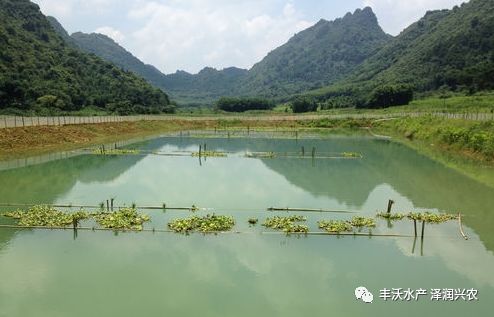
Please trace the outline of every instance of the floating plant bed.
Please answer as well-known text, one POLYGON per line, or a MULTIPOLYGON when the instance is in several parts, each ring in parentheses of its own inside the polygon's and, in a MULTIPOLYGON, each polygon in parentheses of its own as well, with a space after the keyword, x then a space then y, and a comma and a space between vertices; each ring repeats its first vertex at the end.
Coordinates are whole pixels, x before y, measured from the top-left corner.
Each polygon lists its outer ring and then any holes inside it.
POLYGON ((347 232, 353 232, 355 227, 359 230, 366 228, 375 228, 376 226, 375 220, 372 218, 368 218, 357 216, 348 221, 342 220, 330 220, 328 221, 324 220, 318 222, 319 228, 324 230, 330 233, 338 233, 336 234, 347 232))
POLYGON ((26 211, 20 210, 3 213, 3 216, 19 220, 17 225, 27 227, 39 226, 50 227, 65 227, 73 224, 74 220, 78 221, 90 217, 86 212, 78 212, 73 214, 65 213, 48 206, 33 206, 26 211))
POLYGON ((395 221, 402 220, 406 218, 410 220, 414 220, 419 222, 423 221, 427 223, 438 224, 458 219, 458 215, 448 214, 444 213, 440 214, 436 214, 428 212, 421 213, 417 213, 411 212, 407 214, 399 213, 391 213, 381 212, 377 214, 377 217, 391 220, 395 221))
POLYGON ((296 222, 305 222, 307 218, 300 216, 292 216, 284 217, 274 216, 276 217, 267 218, 263 225, 264 226, 275 230, 282 231, 286 233, 308 233, 309 229, 307 225, 296 224, 296 222))
POLYGON ((188 218, 180 219, 176 219, 168 223, 168 227, 175 232, 180 233, 187 233, 195 231, 204 233, 223 232, 230 231, 236 223, 233 217, 227 216, 218 216, 213 214, 202 217, 195 216, 188 218))
POLYGON ((98 224, 104 228, 113 229, 119 229, 141 231, 143 228, 143 223, 147 222, 151 219, 148 215, 139 214, 135 208, 124 208, 117 211, 108 213, 102 212, 91 214, 91 216, 95 218, 98 224))
POLYGON ((114 212, 108 212, 88 213, 84 211, 80 211, 73 213, 69 213, 61 211, 49 206, 33 206, 26 211, 20 210, 3 213, 3 216, 18 220, 18 225, 22 227, 67 227, 71 225, 76 227, 80 221, 93 218, 104 228, 131 230, 139 231, 143 229, 142 224, 150 220, 148 216, 139 214, 135 208, 124 208, 114 212))

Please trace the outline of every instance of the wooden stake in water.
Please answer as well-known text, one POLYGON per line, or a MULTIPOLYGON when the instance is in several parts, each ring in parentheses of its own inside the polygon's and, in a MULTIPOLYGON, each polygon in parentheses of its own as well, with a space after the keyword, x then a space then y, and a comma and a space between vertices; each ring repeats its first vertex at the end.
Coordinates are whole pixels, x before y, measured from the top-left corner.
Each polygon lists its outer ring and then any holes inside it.
POLYGON ((424 237, 425 225, 425 221, 422 221, 422 226, 421 239, 425 238, 424 237))
POLYGON ((201 157, 202 151, 202 145, 199 145, 199 159, 201 157))
POLYGON ((114 198, 111 198, 111 211, 113 211, 114 203, 114 198))
POLYGON ((110 211, 109 202, 109 200, 106 200, 107 210, 108 211, 110 211))
POLYGON ((412 220, 414 221, 414 236, 417 237, 417 223, 416 219, 412 220))
POLYGON ((302 156, 305 157, 305 149, 303 145, 301 149, 302 153, 302 156))
POLYGON ((392 209, 392 207, 394 203, 394 202, 393 200, 389 200, 388 202, 387 213, 390 214, 392 209))

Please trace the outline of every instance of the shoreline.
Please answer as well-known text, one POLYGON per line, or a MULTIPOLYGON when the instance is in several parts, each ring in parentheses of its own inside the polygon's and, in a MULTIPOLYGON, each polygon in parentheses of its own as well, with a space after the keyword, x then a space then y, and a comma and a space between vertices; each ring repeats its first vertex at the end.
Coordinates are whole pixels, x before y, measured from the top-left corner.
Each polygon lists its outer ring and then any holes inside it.
POLYGON ((331 120, 323 119, 312 121, 268 121, 264 120, 254 121, 230 120, 226 118, 221 119, 196 121, 145 121, 56 126, 44 126, 0 129, 0 161, 4 162, 58 152, 77 150, 97 145, 130 140, 135 138, 159 136, 161 134, 187 130, 214 129, 250 129, 261 132, 267 128, 274 129, 283 128, 295 129, 301 133, 306 132, 312 132, 324 134, 347 134, 349 130, 357 134, 361 134, 365 128, 371 135, 374 133, 390 135, 392 141, 400 143, 438 162, 490 187, 494 187, 494 161, 485 161, 485 158, 467 150, 454 148, 437 142, 431 144, 434 140, 416 138, 411 140, 401 133, 394 124, 389 122, 376 124, 370 131, 369 120, 331 120))

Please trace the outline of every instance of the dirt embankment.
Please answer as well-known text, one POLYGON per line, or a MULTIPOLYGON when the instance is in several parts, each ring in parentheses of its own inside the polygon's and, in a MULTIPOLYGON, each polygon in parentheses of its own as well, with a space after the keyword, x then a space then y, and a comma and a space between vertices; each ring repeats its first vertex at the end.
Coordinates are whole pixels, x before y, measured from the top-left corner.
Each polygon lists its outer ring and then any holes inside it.
POLYGON ((113 142, 141 136, 157 135, 163 133, 183 130, 248 127, 256 128, 277 127, 297 127, 298 123, 291 121, 267 121, 263 120, 255 121, 230 120, 227 118, 218 120, 143 121, 91 124, 56 126, 46 126, 24 127, 0 129, 0 159, 7 159, 34 155, 63 150, 70 150, 92 145, 113 142))

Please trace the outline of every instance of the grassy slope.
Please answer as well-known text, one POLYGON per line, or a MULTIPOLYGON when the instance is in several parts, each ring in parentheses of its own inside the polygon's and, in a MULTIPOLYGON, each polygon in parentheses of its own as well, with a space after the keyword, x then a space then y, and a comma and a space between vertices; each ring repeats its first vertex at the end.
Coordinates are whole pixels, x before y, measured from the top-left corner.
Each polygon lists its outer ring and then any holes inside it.
POLYGON ((420 118, 404 118, 374 123, 373 132, 390 135, 396 140, 403 143, 436 160, 449 167, 492 187, 494 187, 494 121, 484 122, 477 122, 462 120, 451 120, 428 117, 420 118))

